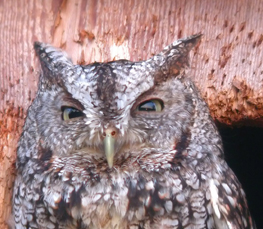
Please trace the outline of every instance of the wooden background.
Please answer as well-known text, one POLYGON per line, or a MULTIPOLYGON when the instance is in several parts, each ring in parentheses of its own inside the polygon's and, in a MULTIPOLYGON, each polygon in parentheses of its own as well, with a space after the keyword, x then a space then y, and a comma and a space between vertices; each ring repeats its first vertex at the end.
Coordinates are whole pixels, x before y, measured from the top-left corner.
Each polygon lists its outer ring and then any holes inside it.
POLYGON ((27 109, 35 95, 37 87, 39 68, 33 49, 33 41, 40 41, 49 43, 66 50, 75 63, 88 63, 96 61, 106 61, 123 58, 134 60, 140 60, 148 58, 176 39, 197 33, 203 33, 202 43, 192 55, 191 76, 209 105, 212 115, 216 121, 229 125, 250 125, 263 126, 263 51, 263 0, 220 0, 216 1, 206 0, 79 0, 0 0, 0 228, 6 228, 5 222, 9 217, 11 209, 10 203, 15 172, 14 166, 17 141, 21 131, 27 109))

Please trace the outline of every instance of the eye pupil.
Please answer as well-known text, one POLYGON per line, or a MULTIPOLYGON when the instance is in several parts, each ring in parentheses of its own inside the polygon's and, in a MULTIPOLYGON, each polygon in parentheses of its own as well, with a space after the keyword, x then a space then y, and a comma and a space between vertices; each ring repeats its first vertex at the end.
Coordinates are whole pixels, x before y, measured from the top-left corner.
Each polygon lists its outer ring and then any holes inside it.
POLYGON ((71 107, 63 107, 61 108, 62 112, 62 118, 63 120, 67 120, 79 117, 84 115, 83 112, 82 112, 79 110, 75 108, 71 107))
POLYGON ((152 101, 148 101, 144 103, 139 106, 139 110, 142 111, 155 111, 156 110, 156 106, 152 101))
POLYGON ((142 103, 138 106, 138 111, 157 112, 155 111, 159 112, 162 111, 163 107, 163 102, 160 100, 155 99, 153 100, 149 100, 142 103))

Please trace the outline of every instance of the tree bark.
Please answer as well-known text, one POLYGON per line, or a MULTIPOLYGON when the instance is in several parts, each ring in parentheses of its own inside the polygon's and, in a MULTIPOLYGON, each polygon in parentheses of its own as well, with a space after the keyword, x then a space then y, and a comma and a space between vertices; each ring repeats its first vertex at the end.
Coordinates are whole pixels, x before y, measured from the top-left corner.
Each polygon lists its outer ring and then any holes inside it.
POLYGON ((31 0, 0 0, 0 169, 0 228, 6 228, 6 223, 11 211, 12 186, 15 175, 15 152, 28 106, 30 105, 36 93, 39 71, 39 67, 34 55, 33 42, 38 41, 49 43, 62 48, 70 55, 75 63, 87 64, 96 61, 107 61, 126 58, 135 61, 149 58, 154 54, 158 52, 178 38, 201 32, 203 36, 201 44, 192 53, 190 75, 208 104, 212 115, 216 121, 229 125, 244 123, 263 126, 263 54, 261 50, 263 46, 263 1, 259 0, 223 0, 219 1, 201 0, 100 0, 37 1, 31 0))

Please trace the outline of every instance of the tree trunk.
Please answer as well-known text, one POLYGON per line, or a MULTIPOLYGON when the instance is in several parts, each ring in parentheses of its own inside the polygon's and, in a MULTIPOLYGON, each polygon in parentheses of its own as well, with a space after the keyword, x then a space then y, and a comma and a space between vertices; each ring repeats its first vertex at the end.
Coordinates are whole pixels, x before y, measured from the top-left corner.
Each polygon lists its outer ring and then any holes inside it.
POLYGON ((259 0, 224 0, 218 1, 202 0, 100 0, 37 1, 31 0, 0 0, 0 147, 0 228, 6 228, 6 223, 11 211, 12 186, 15 175, 15 152, 28 106, 30 105, 36 93, 39 71, 33 48, 33 41, 39 41, 49 43, 62 48, 70 55, 75 63, 87 64, 96 61, 107 61, 124 58, 135 61, 149 58, 176 39, 201 32, 203 36, 200 46, 192 52, 191 65, 191 76, 208 104, 214 119, 219 122, 229 125, 241 123, 263 126, 263 54, 262 50, 263 44, 263 1, 259 0))

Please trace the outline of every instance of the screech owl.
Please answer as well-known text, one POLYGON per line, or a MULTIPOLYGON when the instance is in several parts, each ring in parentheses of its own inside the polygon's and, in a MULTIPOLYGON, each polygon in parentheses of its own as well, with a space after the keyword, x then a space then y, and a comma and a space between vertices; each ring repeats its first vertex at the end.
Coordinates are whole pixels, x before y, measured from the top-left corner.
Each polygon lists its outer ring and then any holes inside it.
POLYGON ((35 49, 42 67, 37 95, 29 109, 17 150, 17 174, 13 196, 13 208, 14 228, 87 228, 91 229, 114 228, 149 228, 218 228, 222 229, 254 228, 243 190, 238 180, 225 161, 221 139, 209 112, 208 108, 184 70, 188 63, 189 51, 201 40, 199 34, 172 43, 160 53, 145 61, 133 62, 126 60, 119 60, 106 63, 95 63, 87 65, 74 65, 64 52, 44 43, 35 43, 35 49))

